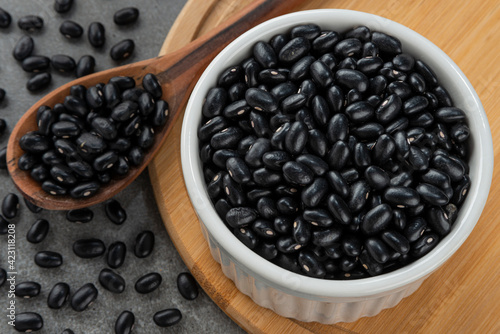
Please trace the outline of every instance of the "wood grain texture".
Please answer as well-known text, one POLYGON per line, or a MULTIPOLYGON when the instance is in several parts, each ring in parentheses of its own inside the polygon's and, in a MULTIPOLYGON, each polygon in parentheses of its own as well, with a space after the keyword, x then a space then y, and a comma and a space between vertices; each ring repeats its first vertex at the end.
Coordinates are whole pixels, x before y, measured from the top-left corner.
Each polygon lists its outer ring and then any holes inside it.
MULTIPOLYGON (((149 168, 157 202, 169 234, 186 264, 208 295, 233 319, 248 332, 259 333, 500 333, 500 235, 496 230, 499 220, 496 210, 500 205, 499 168, 494 169, 493 182, 488 201, 478 224, 468 239, 451 259, 422 284, 421 288, 394 308, 382 311, 379 315, 349 323, 342 323, 328 326, 317 323, 303 323, 278 316, 271 311, 255 305, 249 298, 238 291, 232 282, 223 275, 218 264, 214 261, 204 240, 195 214, 189 201, 182 177, 179 142, 181 122, 179 118, 162 149, 149 168)), ((446 52, 460 67, 474 86, 483 104, 489 119, 494 143, 494 156, 496 160, 500 159, 500 97, 500 4, 497 0, 471 1, 455 0, 429 1, 394 0, 382 1, 358 0, 308 0, 298 9, 335 8, 358 10, 383 16, 408 26, 429 39, 446 52)), ((177 49, 188 41, 183 33, 187 29, 192 33, 191 38, 202 34, 251 1, 223 0, 206 4, 207 11, 200 14, 199 1, 190 0, 179 16, 160 53, 177 49), (196 23, 196 28, 190 26, 196 23)))

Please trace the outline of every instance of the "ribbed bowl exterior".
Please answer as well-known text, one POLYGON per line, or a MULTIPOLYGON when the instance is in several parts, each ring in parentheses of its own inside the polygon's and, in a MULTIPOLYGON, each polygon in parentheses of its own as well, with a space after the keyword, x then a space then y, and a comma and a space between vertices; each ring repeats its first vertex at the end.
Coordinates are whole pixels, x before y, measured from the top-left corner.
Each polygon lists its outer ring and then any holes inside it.
POLYGON ((420 286, 426 277, 416 281, 399 290, 389 292, 370 298, 325 298, 325 300, 314 300, 292 295, 261 279, 244 267, 237 264, 232 258, 217 242, 210 234, 200 220, 201 229, 210 249, 212 256, 221 266, 224 275, 233 281, 239 291, 250 297, 259 306, 270 309, 281 316, 295 319, 306 322, 317 322, 327 324, 332 324, 340 322, 353 322, 363 317, 375 316, 383 310, 395 306, 404 298, 415 292, 420 286))

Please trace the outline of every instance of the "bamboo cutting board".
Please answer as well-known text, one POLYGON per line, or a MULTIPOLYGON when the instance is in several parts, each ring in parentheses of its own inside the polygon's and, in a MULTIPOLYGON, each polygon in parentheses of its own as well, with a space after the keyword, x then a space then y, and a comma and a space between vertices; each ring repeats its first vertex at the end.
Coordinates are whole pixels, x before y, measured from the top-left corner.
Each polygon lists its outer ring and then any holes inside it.
MULTIPOLYGON (((187 194, 182 177, 180 157, 180 133, 182 117, 180 117, 160 152, 150 166, 149 171, 157 202, 164 222, 170 236, 185 263, 205 291, 215 303, 246 331, 255 333, 500 333, 500 235, 497 228, 499 221, 496 211, 500 206, 499 170, 495 169, 489 198, 481 218, 470 237, 453 257, 425 281, 417 292, 406 298, 394 308, 382 311, 379 315, 354 322, 325 325, 317 323, 305 323, 281 317, 269 310, 258 306, 237 290, 232 282, 224 276, 218 264, 212 259, 187 194)), ((447 53, 458 65, 470 80, 480 97, 489 118, 495 146, 494 154, 497 161, 500 157, 500 77, 500 2, 496 0, 469 1, 461 0, 391 0, 383 1, 361 0, 305 0, 303 6, 297 9, 336 8, 357 10, 376 14, 406 25, 426 37, 447 53)), ((252 0, 189 0, 173 26, 161 50, 161 54, 177 49, 221 22, 233 13, 244 7, 252 0)))

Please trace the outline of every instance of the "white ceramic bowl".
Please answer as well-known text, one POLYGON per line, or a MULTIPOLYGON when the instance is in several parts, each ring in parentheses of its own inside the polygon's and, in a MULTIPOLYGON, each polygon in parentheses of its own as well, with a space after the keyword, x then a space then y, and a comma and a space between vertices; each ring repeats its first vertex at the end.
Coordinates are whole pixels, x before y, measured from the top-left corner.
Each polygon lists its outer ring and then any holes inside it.
POLYGON ((431 42, 412 30, 382 17, 355 11, 327 9, 298 12, 276 18, 263 23, 242 35, 223 50, 206 69, 193 91, 184 116, 181 138, 181 155, 184 178, 190 198, 199 218, 204 235, 214 257, 220 264, 225 275, 234 281, 238 289, 249 296, 259 305, 273 310, 280 315, 304 321, 317 321, 323 323, 350 322, 364 316, 372 316, 384 309, 395 306, 401 299, 413 293, 428 276, 439 267, 461 246, 473 229, 485 205, 492 178, 493 164, 492 138, 486 115, 477 94, 464 74, 448 56, 431 42), (330 29, 342 32, 359 25, 366 25, 373 31, 381 31, 399 38, 403 46, 403 50, 426 62, 436 73, 442 85, 448 90, 455 104, 466 112, 471 131, 470 144, 470 175, 472 185, 467 198, 450 233, 426 256, 398 270, 375 277, 345 281, 335 281, 311 278, 290 272, 269 262, 246 247, 235 237, 218 216, 208 196, 199 157, 197 130, 201 121, 201 109, 207 91, 216 85, 217 76, 229 66, 237 64, 250 55, 253 44, 259 40, 268 40, 276 34, 285 32, 295 25, 314 23, 325 29, 330 29))

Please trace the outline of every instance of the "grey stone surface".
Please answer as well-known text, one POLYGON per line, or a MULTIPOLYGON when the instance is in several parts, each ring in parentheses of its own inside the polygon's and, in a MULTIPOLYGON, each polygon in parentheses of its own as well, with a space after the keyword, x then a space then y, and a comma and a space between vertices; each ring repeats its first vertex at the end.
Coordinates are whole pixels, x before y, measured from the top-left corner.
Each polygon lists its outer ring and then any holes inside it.
MULTIPOLYGON (((93 221, 84 225, 68 222, 65 218, 65 212, 50 212, 45 210, 38 214, 31 213, 22 202, 18 217, 12 220, 15 225, 15 257, 16 282, 35 281, 41 284, 42 290, 40 295, 31 299, 16 298, 16 313, 32 311, 40 314, 44 320, 44 327, 39 333, 60 333, 66 328, 70 328, 76 333, 113 333, 115 320, 123 310, 131 310, 136 316, 134 333, 238 333, 244 332, 213 303, 207 295, 200 290, 200 296, 194 301, 184 300, 177 291, 176 278, 179 273, 187 270, 169 238, 158 213, 147 173, 143 174, 116 198, 128 212, 128 217, 124 225, 118 226, 110 222, 105 214, 103 205, 97 205, 91 208, 95 215, 93 221), (124 265, 115 271, 125 278, 127 286, 123 294, 114 294, 102 288, 98 281, 98 274, 106 265, 105 258, 83 259, 76 257, 71 249, 74 240, 90 237, 101 238, 108 247, 113 241, 120 240, 126 243, 128 251, 124 265), (68 303, 60 310, 49 309, 46 304, 47 296, 56 282, 67 282, 73 292, 86 283, 92 282, 99 290, 99 298, 86 310, 79 313, 72 310, 68 303), (143 230, 152 230, 157 238, 153 253, 145 259, 137 259, 132 252, 136 235, 143 230), (134 289, 135 280, 148 272, 159 272, 164 279, 159 289, 147 295, 140 295, 134 289), (158 328, 153 321, 153 313, 168 308, 177 308, 182 311, 183 319, 179 324, 167 329, 158 328), (33 260, 35 253, 42 250, 60 251, 64 258, 63 266, 55 269, 46 269, 37 267, 33 260), (38 244, 30 244, 25 237, 30 226, 38 217, 50 221, 50 230, 45 240, 38 244)), ((25 87, 26 81, 32 76, 22 70, 19 63, 11 56, 12 49, 19 38, 26 33, 17 28, 17 19, 28 14, 38 14, 46 21, 42 31, 30 34, 35 40, 34 54, 50 56, 60 53, 70 55, 77 60, 81 55, 90 54, 96 58, 96 70, 102 70, 121 64, 113 62, 109 56, 110 46, 123 39, 131 38, 137 43, 133 56, 123 63, 129 63, 156 56, 170 28, 186 0, 84 0, 75 0, 71 12, 60 15, 53 10, 53 0, 2 0, 0 6, 12 14, 13 22, 9 28, 0 30, 0 86, 7 91, 7 97, 0 107, 0 117, 8 122, 8 130, 0 138, 0 148, 6 145, 9 132, 27 108, 49 91, 74 78, 70 74, 63 75, 51 70, 53 81, 49 88, 38 93, 30 93, 25 87), (106 26, 106 45, 100 50, 92 48, 87 39, 86 28, 92 21, 100 21, 106 26), (115 10, 132 5, 140 9, 139 21, 128 27, 118 27, 111 21, 115 10), (66 19, 71 19, 81 24, 85 29, 84 36, 77 40, 68 40, 59 33, 59 24, 66 19)), ((0 287, 0 333, 15 333, 14 329, 7 324, 9 283, 0 287)), ((5 170, 0 170, 0 200, 11 191, 17 193, 5 170)), ((7 235, 0 235, 0 267, 7 268, 7 235)))

